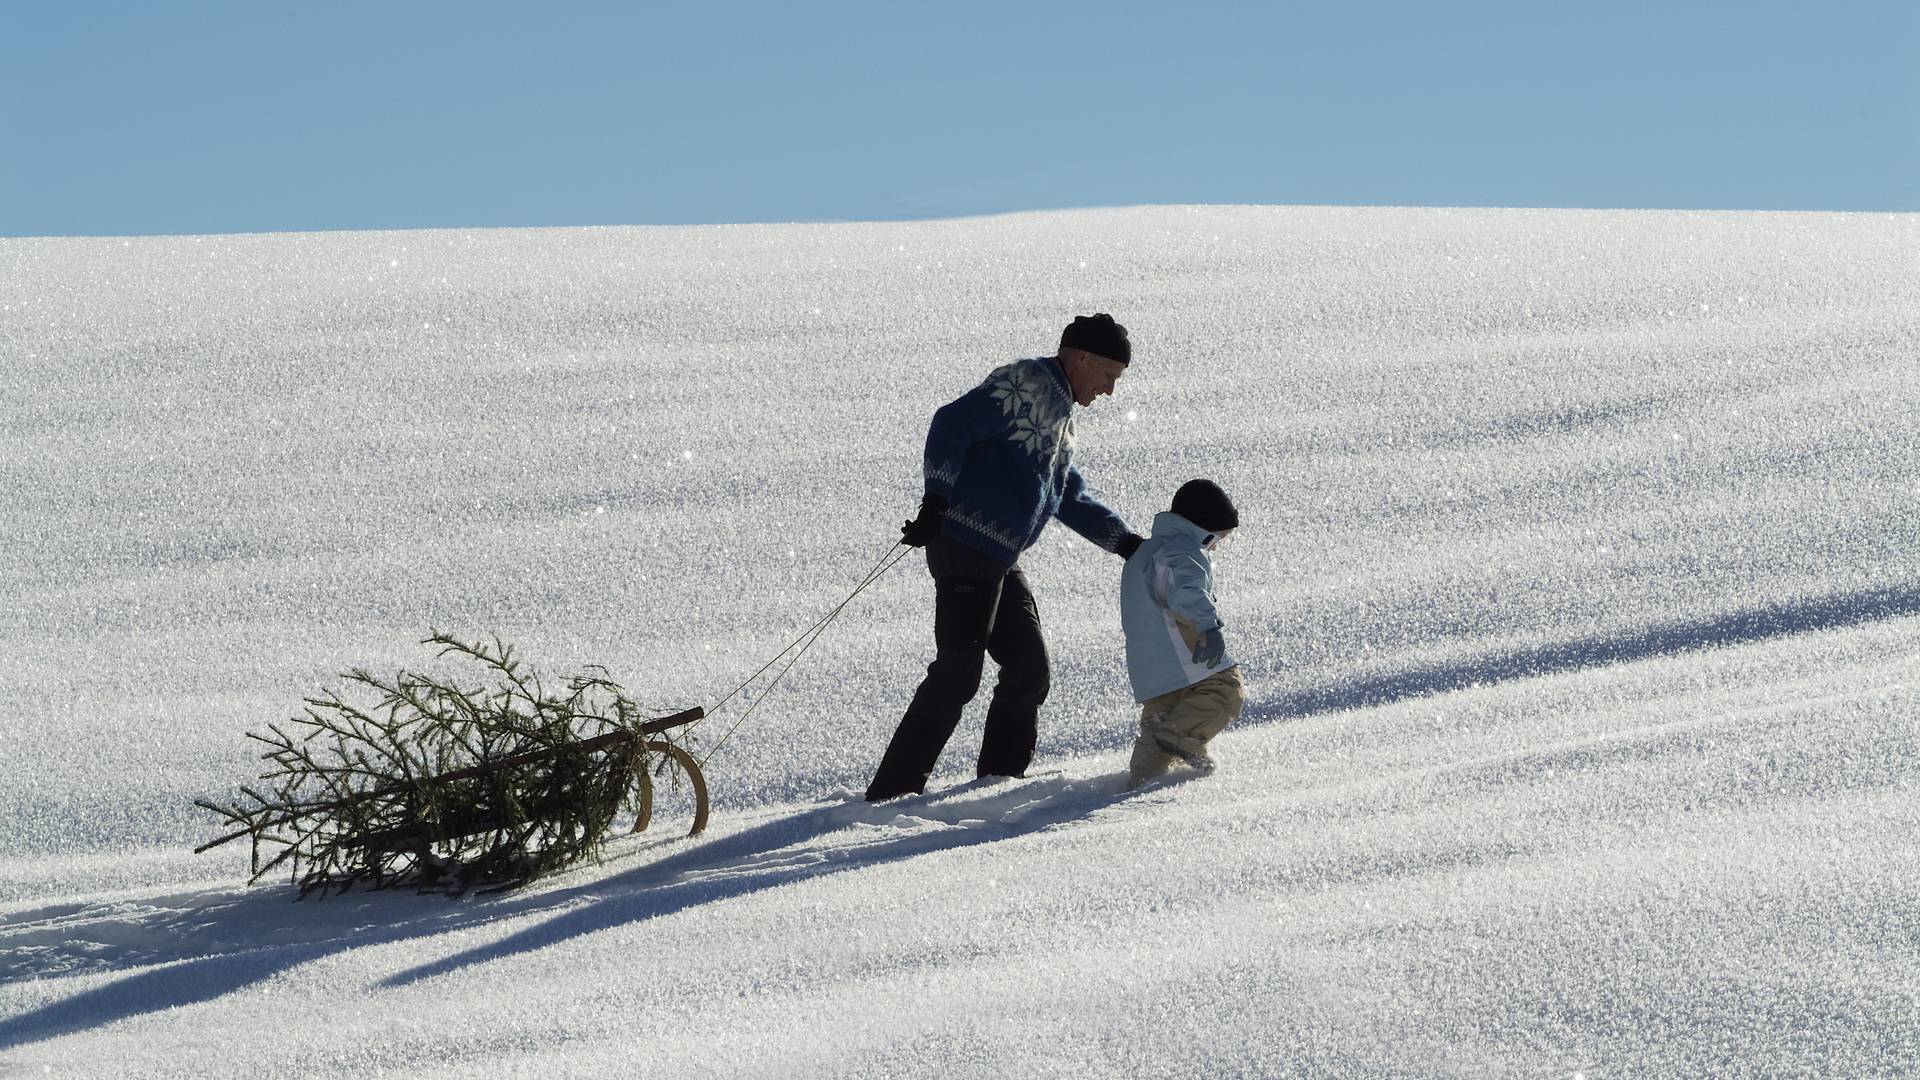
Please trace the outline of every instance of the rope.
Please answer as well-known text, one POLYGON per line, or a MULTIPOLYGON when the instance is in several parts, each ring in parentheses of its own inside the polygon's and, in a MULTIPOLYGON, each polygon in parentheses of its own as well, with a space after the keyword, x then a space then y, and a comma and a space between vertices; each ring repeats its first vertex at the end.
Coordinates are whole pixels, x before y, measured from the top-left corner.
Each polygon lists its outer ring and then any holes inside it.
POLYGON ((749 716, 753 713, 824 631, 853 600, 914 549, 901 542, 889 549, 866 575, 852 593, 829 611, 746 680, 705 711, 709 718, 791 653, 792 655, 756 699, 752 701, 716 743, 700 760, 701 767, 728 741, 749 716))

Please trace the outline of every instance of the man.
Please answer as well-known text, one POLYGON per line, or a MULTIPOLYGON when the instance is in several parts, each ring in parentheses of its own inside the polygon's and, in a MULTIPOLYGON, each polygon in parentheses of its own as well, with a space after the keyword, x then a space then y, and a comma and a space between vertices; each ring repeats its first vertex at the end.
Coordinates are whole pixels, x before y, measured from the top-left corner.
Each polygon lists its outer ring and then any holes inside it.
POLYGON ((1017 560, 1054 516, 1101 548, 1127 558, 1143 540, 1090 491, 1071 461, 1074 438, 1071 410, 1111 393, 1131 361, 1126 329, 1105 314, 1076 317, 1063 333, 1057 355, 1015 362, 995 370, 981 385, 935 411, 924 452, 925 492, 917 518, 903 526, 903 543, 924 548, 935 585, 935 658, 909 705, 865 794, 870 802, 923 791, 938 758, 980 685, 987 655, 1000 669, 989 708, 976 774, 1024 776, 1037 739, 1037 713, 1049 691, 1050 667, 1037 609, 1017 560))

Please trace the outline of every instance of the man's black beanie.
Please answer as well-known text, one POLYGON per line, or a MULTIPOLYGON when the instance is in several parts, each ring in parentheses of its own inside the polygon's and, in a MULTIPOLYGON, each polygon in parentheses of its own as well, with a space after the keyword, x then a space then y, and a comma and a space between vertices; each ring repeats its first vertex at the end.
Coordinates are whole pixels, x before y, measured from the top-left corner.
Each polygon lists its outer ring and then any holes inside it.
POLYGON ((1077 316, 1063 332, 1060 343, 1060 348, 1076 348, 1124 364, 1130 364, 1130 346, 1127 331, 1108 314, 1100 313, 1090 316, 1077 316))
POLYGON ((1171 508, 1172 512, 1211 532, 1218 533, 1238 527, 1239 521, 1236 509, 1224 491, 1210 480, 1196 479, 1185 483, 1176 493, 1171 508))

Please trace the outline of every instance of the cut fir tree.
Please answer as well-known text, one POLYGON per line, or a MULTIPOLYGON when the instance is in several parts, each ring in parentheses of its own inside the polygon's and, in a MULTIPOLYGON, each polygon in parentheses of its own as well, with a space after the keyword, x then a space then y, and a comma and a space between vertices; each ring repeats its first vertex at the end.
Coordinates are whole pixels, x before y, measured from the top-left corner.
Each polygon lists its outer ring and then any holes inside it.
POLYGON ((652 776, 673 769, 691 783, 696 803, 694 834, 706 825, 707 793, 699 765, 684 746, 684 726, 704 716, 699 708, 658 719, 643 716, 622 688, 596 666, 551 693, 538 674, 525 670, 506 643, 468 643, 436 631, 424 643, 482 673, 477 684, 403 670, 387 680, 361 669, 344 674, 361 705, 333 690, 306 701, 306 714, 248 737, 268 745, 267 791, 245 786, 232 804, 195 800, 234 829, 195 850, 197 854, 245 836, 251 840, 253 882, 286 865, 303 896, 364 883, 374 888, 408 885, 458 893, 480 883, 497 889, 521 885, 598 855, 615 819, 626 809, 635 814, 634 832, 646 827, 651 816, 652 776))

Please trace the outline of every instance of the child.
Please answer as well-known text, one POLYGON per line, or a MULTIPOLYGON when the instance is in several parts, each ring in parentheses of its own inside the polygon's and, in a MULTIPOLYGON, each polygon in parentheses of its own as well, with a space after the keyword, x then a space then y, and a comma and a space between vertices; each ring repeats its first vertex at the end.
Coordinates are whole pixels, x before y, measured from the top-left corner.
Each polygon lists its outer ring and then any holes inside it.
POLYGON ((1122 579, 1121 609, 1130 679, 1136 700, 1143 705, 1139 736, 1130 759, 1130 788, 1164 774, 1177 759, 1203 771, 1214 767, 1206 748, 1210 740, 1241 714, 1246 695, 1237 662, 1227 656, 1214 600, 1210 551, 1238 525, 1237 511, 1225 493, 1209 480, 1195 479, 1179 488, 1170 511, 1156 515, 1151 536, 1127 560, 1122 579))

